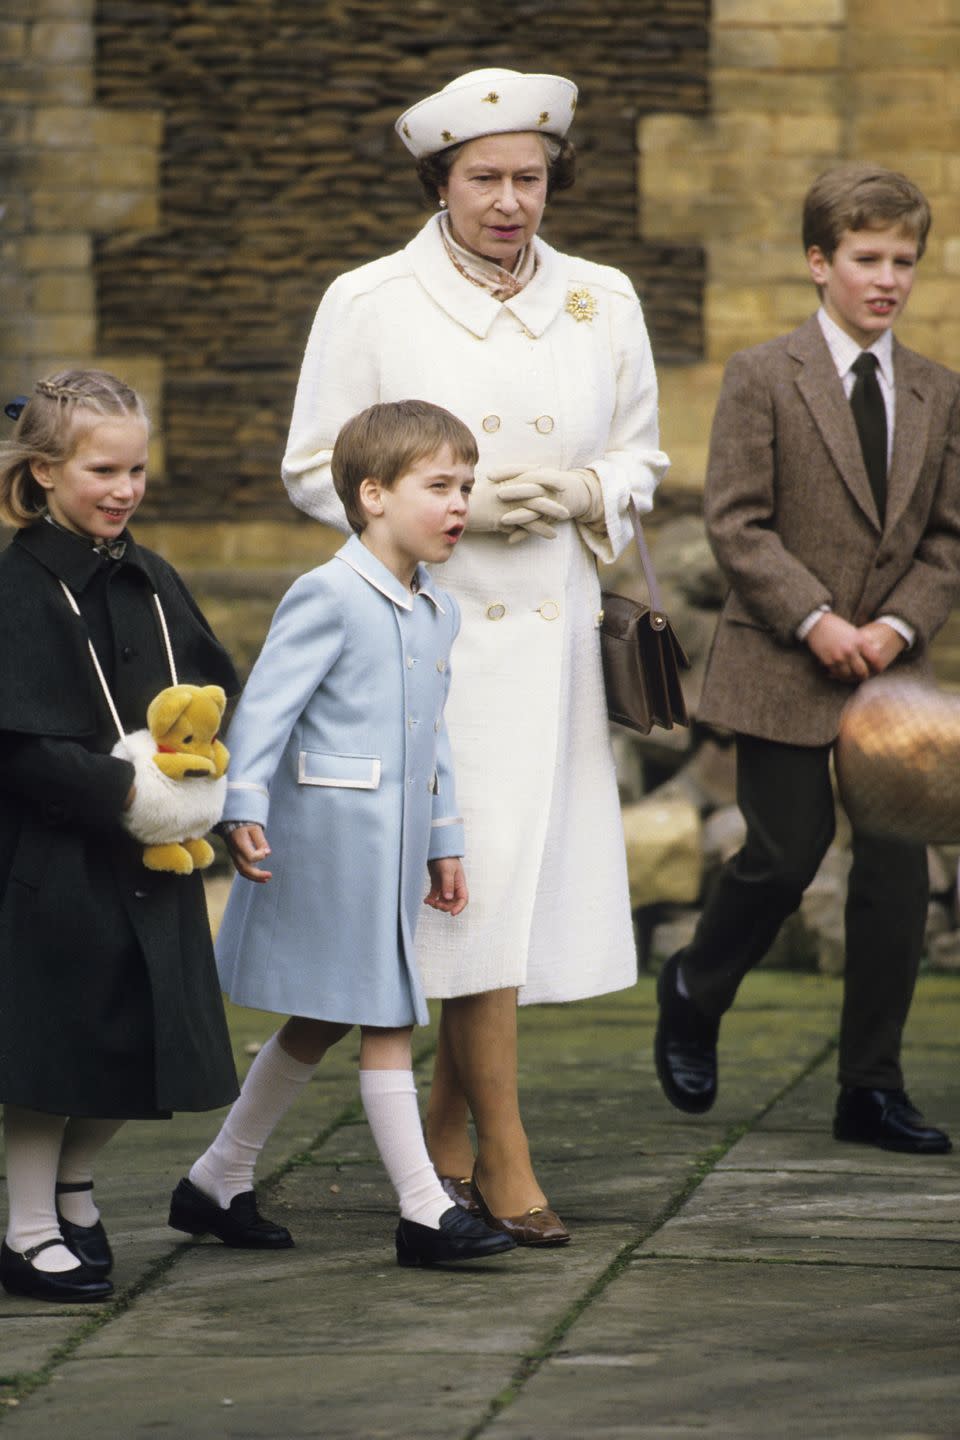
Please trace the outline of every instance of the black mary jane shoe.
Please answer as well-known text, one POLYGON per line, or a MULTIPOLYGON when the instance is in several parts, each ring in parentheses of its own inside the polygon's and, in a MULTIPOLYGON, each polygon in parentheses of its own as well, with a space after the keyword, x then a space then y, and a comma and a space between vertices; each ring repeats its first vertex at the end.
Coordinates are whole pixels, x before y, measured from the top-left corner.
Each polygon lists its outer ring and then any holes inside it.
POLYGON ((719 1021, 703 1015, 689 999, 681 995, 677 987, 677 973, 682 951, 665 962, 658 978, 657 993, 659 1012, 654 1049, 656 1072, 666 1098, 677 1108, 688 1113, 703 1113, 711 1108, 716 1099, 718 1082, 717 1049, 719 1021))
POLYGON ((834 1138, 843 1142, 872 1144, 882 1149, 911 1154, 947 1154, 953 1148, 946 1132, 929 1125, 903 1089, 887 1090, 844 1086, 839 1093, 833 1128, 834 1138))
POLYGON ((103 1301, 113 1294, 113 1286, 111 1282, 82 1263, 76 1268, 63 1272, 47 1272, 37 1269, 31 1262, 42 1250, 64 1243, 61 1239, 49 1239, 21 1253, 13 1251, 4 1241, 0 1249, 0 1283, 8 1294, 33 1299, 64 1303, 103 1301))
MULTIPOLYGON (((104 1227, 100 1219, 93 1226, 82 1226, 68 1220, 62 1214, 58 1203, 57 1216, 64 1243, 88 1270, 103 1277, 107 1276, 113 1268, 114 1259, 104 1227)), ((75 1193, 93 1190, 93 1181, 80 1182, 56 1182, 56 1194, 75 1193)))
POLYGON ((515 1248, 515 1241, 504 1233, 492 1229, 484 1222, 455 1204, 443 1213, 437 1230, 403 1218, 399 1222, 396 1233, 397 1263, 402 1266, 427 1266, 452 1262, 486 1258, 515 1248))
POLYGON ((182 1178, 172 1194, 168 1223, 171 1227, 195 1236, 211 1234, 232 1248, 271 1249, 292 1248, 294 1241, 288 1229, 261 1216, 257 1208, 254 1190, 241 1193, 233 1198, 228 1209, 224 1209, 198 1189, 188 1178, 182 1178))

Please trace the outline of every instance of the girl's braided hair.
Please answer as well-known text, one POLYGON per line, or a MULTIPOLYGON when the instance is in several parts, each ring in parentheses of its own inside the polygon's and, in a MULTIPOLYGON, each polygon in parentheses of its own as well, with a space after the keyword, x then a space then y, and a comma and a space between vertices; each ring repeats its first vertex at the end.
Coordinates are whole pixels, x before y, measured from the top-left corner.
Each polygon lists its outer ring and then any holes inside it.
POLYGON ((46 493, 33 476, 32 462, 60 465, 74 452, 84 420, 88 426, 98 419, 133 416, 148 424, 145 408, 138 393, 111 373, 94 369, 73 369, 58 372, 37 381, 17 420, 11 439, 0 446, 0 518, 19 528, 35 523, 46 510, 46 493))

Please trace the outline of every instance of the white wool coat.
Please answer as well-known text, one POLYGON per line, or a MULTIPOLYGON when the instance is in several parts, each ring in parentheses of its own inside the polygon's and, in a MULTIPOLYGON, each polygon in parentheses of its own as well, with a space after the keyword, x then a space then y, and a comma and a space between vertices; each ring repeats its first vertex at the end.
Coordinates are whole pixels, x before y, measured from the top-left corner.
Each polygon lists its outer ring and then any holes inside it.
POLYGON ((480 445, 479 484, 495 466, 592 468, 602 481, 606 524, 597 532, 566 522, 555 541, 534 536, 512 547, 500 535, 467 532, 443 572, 443 585, 459 601, 462 623, 447 719, 466 834, 470 906, 453 925, 446 916, 423 914, 416 949, 427 995, 444 997, 520 986, 520 1003, 573 1000, 626 987, 635 980, 636 964, 618 797, 606 718, 597 629, 600 597, 596 558, 613 559, 631 538, 627 507, 631 494, 645 512, 668 462, 658 445, 656 374, 639 302, 628 279, 616 270, 559 253, 537 238, 537 274, 517 297, 501 303, 459 274, 447 258, 434 216, 404 250, 337 277, 318 308, 301 373, 282 474, 293 502, 307 513, 342 530, 347 523, 331 482, 330 456, 337 433, 347 417, 375 402, 417 397, 445 406, 469 425, 480 445))

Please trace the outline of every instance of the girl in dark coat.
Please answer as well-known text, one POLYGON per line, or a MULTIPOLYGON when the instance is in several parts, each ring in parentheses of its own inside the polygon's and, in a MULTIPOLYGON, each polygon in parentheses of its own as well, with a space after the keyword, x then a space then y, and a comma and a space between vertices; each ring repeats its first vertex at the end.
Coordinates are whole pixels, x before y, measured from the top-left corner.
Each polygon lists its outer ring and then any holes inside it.
POLYGON ((124 1120, 223 1106, 236 1095, 236 1081, 213 957, 201 879, 146 870, 140 845, 126 833, 120 819, 135 795, 133 765, 109 754, 117 736, 90 654, 91 641, 125 731, 143 728, 148 702, 172 680, 156 601, 166 623, 180 681, 239 688, 232 665, 175 572, 159 556, 138 546, 125 528, 144 492, 148 428, 140 397, 114 377, 98 371, 69 371, 38 382, 0 456, 0 516, 18 528, 0 559, 0 1094, 3 1105, 10 1218, 0 1256, 0 1280, 7 1292, 62 1301, 100 1299, 110 1294, 111 1253, 92 1196, 92 1161, 124 1120))

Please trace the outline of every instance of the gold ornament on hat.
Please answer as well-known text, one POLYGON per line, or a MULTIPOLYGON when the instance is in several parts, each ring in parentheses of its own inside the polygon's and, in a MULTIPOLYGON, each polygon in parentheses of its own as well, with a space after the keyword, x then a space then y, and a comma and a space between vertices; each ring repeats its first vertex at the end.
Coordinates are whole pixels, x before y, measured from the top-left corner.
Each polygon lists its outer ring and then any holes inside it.
POLYGON ((598 310, 598 302, 590 290, 585 287, 578 287, 569 290, 566 298, 565 309, 578 322, 592 322, 598 310))
POLYGON ((549 119, 549 111, 541 111, 538 121, 538 125, 543 125, 547 123, 549 119))
POLYGON ((441 133, 441 138, 445 144, 449 144, 455 141, 456 137, 448 130, 443 130, 441 133))
POLYGON ((495 91, 491 91, 490 93, 483 97, 481 103, 498 104, 501 97, 495 91))

